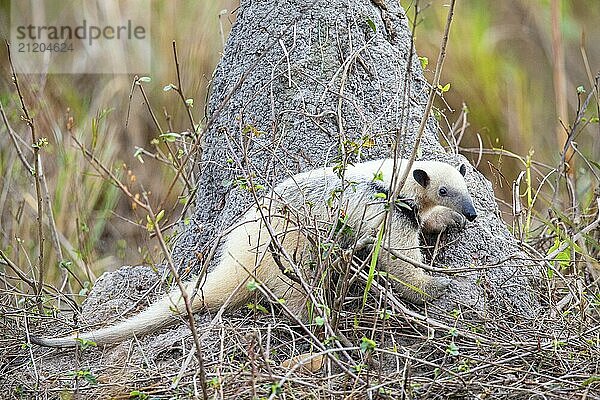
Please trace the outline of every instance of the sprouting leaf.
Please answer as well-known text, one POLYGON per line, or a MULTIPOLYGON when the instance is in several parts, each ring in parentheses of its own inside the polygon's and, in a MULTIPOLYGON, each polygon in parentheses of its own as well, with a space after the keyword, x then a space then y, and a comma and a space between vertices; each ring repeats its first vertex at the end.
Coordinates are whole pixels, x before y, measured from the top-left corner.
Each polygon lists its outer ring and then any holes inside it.
POLYGON ((194 102, 193 98, 189 98, 185 100, 186 105, 189 107, 193 107, 194 102))
POLYGON ((146 214, 146 221, 147 219, 146 228, 148 231, 149 232, 153 232, 155 228, 154 223, 148 214, 147 216, 146 214))
POLYGON ((317 316, 315 319, 315 321, 316 325, 321 326, 323 326, 325 322, 324 318, 320 316, 317 316))
POLYGON ((171 84, 167 85, 163 87, 163 91, 167 92, 168 91, 172 90, 173 89, 177 89, 177 85, 176 87, 174 84, 171 84))
POLYGON ((74 377, 85 379, 84 380, 91 384, 97 384, 97 379, 89 369, 82 369, 80 370, 71 372, 68 374, 74 377))
POLYGON ((279 382, 275 382, 270 385, 270 388, 271 394, 278 395, 280 395, 282 392, 282 388, 279 382))
POLYGON ((453 356, 457 356, 460 354, 459 349, 459 347, 453 342, 451 342, 448 346, 446 350, 447 353, 453 356))
POLYGON ((381 310, 379 313, 379 319, 385 320, 389 320, 392 315, 392 312, 389 310, 381 310))
POLYGON ((256 281, 252 279, 253 280, 249 280, 246 284, 246 289, 252 292, 256 290, 258 287, 258 285, 256 281))
MULTIPOLYGON (((571 255, 570 246, 566 246, 563 250, 554 256, 553 260, 558 262, 561 267, 568 267, 571 261, 571 255)), ((553 245, 549 248, 547 253, 548 255, 554 252, 560 248, 564 244, 556 237, 553 245)))
POLYGON ((146 83, 151 82, 151 77, 145 76, 138 78, 137 82, 139 82, 146 83))
POLYGON ((159 135, 160 138, 165 142, 174 142, 178 139, 182 137, 181 136, 179 133, 173 132, 167 132, 159 135))
POLYGON ((600 382, 600 375, 593 375, 583 381, 582 384, 584 386, 588 386, 591 384, 596 382, 600 382))
POLYGON ((423 56, 424 57, 419 57, 419 60, 422 68, 424 69, 428 66, 428 62, 429 62, 428 58, 423 56))
POLYGON ((89 340, 82 338, 75 338, 75 341, 78 343, 81 350, 85 350, 90 347, 97 347, 97 343, 91 340, 89 340))
POLYGON ((130 392, 130 398, 134 399, 135 400, 145 400, 149 399, 149 395, 146 393, 141 391, 135 390, 134 390, 130 392))
POLYGON ((260 312, 264 314, 268 314, 269 312, 265 307, 259 304, 257 304, 249 303, 248 305, 247 303, 247 308, 251 310, 260 312))
POLYGON ((451 84, 449 83, 447 83, 447 84, 443 86, 440 84, 438 84, 438 89, 443 93, 449 92, 451 84))
POLYGON ((90 289, 90 283, 89 281, 85 281, 82 288, 79 292, 78 294, 81 296, 84 296, 88 294, 90 289))
POLYGON ((374 198, 379 199, 385 200, 387 197, 386 193, 379 192, 374 194, 374 198))
POLYGON ((372 30, 372 31, 376 33, 376 26, 374 22, 370 19, 368 18, 366 21, 369 26, 372 30))
POLYGON ((373 340, 366 337, 362 337, 360 347, 361 351, 365 352, 374 350, 376 347, 376 342, 373 340))
POLYGON ((383 173, 382 171, 378 171, 378 172, 374 174, 374 176, 372 180, 373 182, 378 181, 382 181, 383 183, 383 173))
POLYGON ((577 94, 581 94, 586 93, 586 91, 584 87, 584 86, 581 85, 576 88, 577 92, 577 94))
POLYGON ((157 225, 163 218, 165 213, 165 212, 166 211, 162 210, 157 214, 155 220, 157 225))

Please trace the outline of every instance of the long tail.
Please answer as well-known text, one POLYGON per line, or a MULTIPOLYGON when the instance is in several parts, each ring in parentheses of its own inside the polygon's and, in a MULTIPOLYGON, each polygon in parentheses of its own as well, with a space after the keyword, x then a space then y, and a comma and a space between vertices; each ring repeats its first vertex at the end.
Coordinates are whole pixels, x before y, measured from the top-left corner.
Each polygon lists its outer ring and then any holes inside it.
MULTIPOLYGON (((92 341, 99 345, 119 342, 135 336, 140 337, 172 324, 180 319, 181 315, 186 313, 186 307, 180 290, 176 289, 156 302, 140 313, 128 319, 111 326, 88 332, 57 338, 43 338, 30 335, 29 339, 32 343, 47 347, 75 347, 78 343, 78 339, 86 341, 92 341)), ((206 281, 193 299, 192 306, 192 312, 198 312, 204 307, 211 311, 220 308, 241 283, 245 282, 248 278, 247 274, 236 274, 229 271, 222 263, 206 277, 206 281)), ((232 298, 229 305, 233 307, 244 301, 249 294, 244 287, 240 289, 232 298)), ((185 284, 185 289, 189 296, 194 293, 198 279, 197 278, 185 284)))

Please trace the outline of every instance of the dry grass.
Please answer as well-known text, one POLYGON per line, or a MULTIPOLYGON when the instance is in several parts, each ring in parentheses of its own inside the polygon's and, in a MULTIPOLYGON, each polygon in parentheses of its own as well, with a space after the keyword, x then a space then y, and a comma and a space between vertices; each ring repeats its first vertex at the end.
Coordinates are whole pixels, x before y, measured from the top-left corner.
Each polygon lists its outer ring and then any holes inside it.
MULTIPOLYGON (((140 93, 136 91, 130 104, 128 99, 134 76, 120 75, 25 75, 19 77, 28 109, 33 116, 38 136, 47 138, 49 143, 40 153, 51 200, 56 225, 64 252, 63 259, 73 263, 72 273, 91 286, 98 275, 121 264, 154 263, 160 258, 158 243, 147 235, 145 213, 139 212, 115 186, 99 177, 72 139, 71 134, 92 150, 95 156, 140 195, 145 191, 151 193, 155 204, 171 204, 167 217, 174 220, 184 207, 178 195, 186 196, 184 185, 179 181, 169 194, 167 189, 175 176, 174 162, 169 162, 168 144, 152 145, 151 141, 159 135, 140 93), (145 148, 150 152, 165 155, 166 163, 146 156, 142 165, 135 156, 137 146, 145 148), (129 106, 131 110, 127 128, 125 123, 129 106)), ((151 31, 153 47, 152 84, 146 87, 149 102, 165 130, 185 131, 188 127, 186 111, 174 94, 164 92, 162 87, 177 80, 171 47, 173 40, 177 41, 183 81, 184 90, 195 100, 194 114, 199 123, 203 119, 204 101, 211 75, 222 50, 222 33, 226 36, 235 17, 229 13, 237 7, 236 1, 193 3, 154 2, 151 31), (230 12, 218 17, 222 9, 230 12), (194 32, 194 40, 189 40, 190 32, 194 32), (187 16, 182 24, 181 15, 187 16)), ((31 176, 19 160, 11 141, 5 139, 0 146, 0 164, 2 171, 0 197, 1 223, 0 248, 11 256, 17 265, 23 265, 26 273, 32 272, 29 258, 38 253, 36 214, 36 194, 31 185, 31 176)), ((0 84, 2 88, 0 98, 12 127, 22 140, 29 141, 27 126, 20 119, 21 112, 17 95, 12 84, 6 49, 0 47, 0 84)), ((48 266, 46 281, 58 284, 61 276, 58 255, 47 242, 43 253, 48 266)), ((6 126, 1 122, 0 127, 3 137, 7 137, 6 126)), ((27 145, 20 144, 29 158, 27 145)), ((76 292, 82 289, 73 283, 76 292)))
MULTIPOLYGON (((564 306, 559 305, 564 290, 555 288, 557 279, 545 281, 546 287, 537 294, 556 315, 533 320, 526 319, 510 308, 488 308, 484 319, 477 319, 466 307, 449 314, 431 307, 423 314, 394 301, 393 293, 388 294, 391 313, 385 321, 377 317, 377 290, 373 292, 363 313, 357 317, 357 299, 349 296, 340 315, 340 330, 356 347, 339 348, 327 346, 323 352, 318 350, 325 339, 322 328, 315 325, 297 326, 265 303, 269 314, 238 312, 211 322, 207 315, 198 318, 197 325, 203 334, 204 360, 210 398, 272 398, 275 392, 282 398, 306 399, 331 398, 498 398, 592 399, 600 395, 598 370, 600 361, 598 310, 600 304, 584 296, 564 306), (326 357, 323 370, 316 374, 308 374, 297 367, 292 369, 280 367, 283 361, 306 352, 336 357, 343 370, 326 357), (375 331, 376 348, 361 347, 364 335, 371 336, 375 331), (307 328, 319 339, 317 343, 304 333, 307 328)), ((4 340, 4 359, 12 361, 3 367, 2 375, 13 378, 4 384, 15 398, 26 398, 44 393, 53 399, 68 388, 75 389, 84 398, 134 398, 134 391, 155 399, 200 397, 198 366, 194 357, 186 364, 193 346, 188 329, 182 325, 152 339, 146 338, 109 349, 87 349, 83 358, 72 352, 35 352, 32 358, 26 356, 14 340, 4 340), (82 376, 75 381, 70 373, 74 371, 85 371, 91 367, 91 376, 98 382, 91 384, 82 376), (176 389, 171 386, 182 364, 189 366, 181 373, 176 389), (35 387, 36 375, 44 377, 39 387, 35 387), (29 367, 22 369, 22 363, 29 363, 29 367)), ((13 325, 15 320, 7 313, 15 333, 21 326, 13 325)), ((564 286, 572 286, 574 278, 565 278, 564 286)), ((20 320, 21 310, 14 310, 20 320)))

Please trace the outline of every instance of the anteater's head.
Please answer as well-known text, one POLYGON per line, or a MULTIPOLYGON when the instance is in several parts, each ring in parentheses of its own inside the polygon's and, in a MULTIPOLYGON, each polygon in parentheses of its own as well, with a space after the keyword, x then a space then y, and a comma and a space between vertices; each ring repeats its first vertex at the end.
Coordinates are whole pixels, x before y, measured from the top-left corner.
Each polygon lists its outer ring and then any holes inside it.
POLYGON ((449 208, 465 216, 471 222, 478 216, 475 209, 464 178, 467 168, 463 163, 458 169, 446 163, 434 161, 420 161, 413 164, 412 172, 412 176, 416 182, 416 194, 421 207, 432 207, 436 205, 441 205, 449 208))

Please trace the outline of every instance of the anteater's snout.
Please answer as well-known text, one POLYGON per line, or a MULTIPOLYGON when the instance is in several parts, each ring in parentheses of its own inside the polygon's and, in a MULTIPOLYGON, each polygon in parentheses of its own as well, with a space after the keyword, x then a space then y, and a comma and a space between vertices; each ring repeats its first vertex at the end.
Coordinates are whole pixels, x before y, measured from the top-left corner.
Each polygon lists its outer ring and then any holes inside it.
POLYGON ((471 201, 469 201, 463 208, 463 214, 466 218, 469 221, 473 221, 477 218, 477 213, 471 201))
POLYGON ((468 221, 474 221, 476 219, 477 215, 477 214, 474 210, 471 212, 467 212, 465 215, 468 221))

